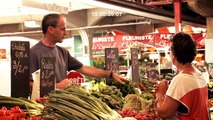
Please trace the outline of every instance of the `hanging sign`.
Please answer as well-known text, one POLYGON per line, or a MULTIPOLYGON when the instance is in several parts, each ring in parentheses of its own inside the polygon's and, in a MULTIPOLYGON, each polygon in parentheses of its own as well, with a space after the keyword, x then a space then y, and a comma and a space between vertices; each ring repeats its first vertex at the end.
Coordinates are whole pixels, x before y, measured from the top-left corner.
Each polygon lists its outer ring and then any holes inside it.
MULTIPOLYGON (((118 54, 118 48, 105 48, 105 64, 106 70, 113 71, 114 72, 118 72, 119 71, 119 67, 118 54)), ((109 84, 113 81, 109 79, 107 79, 106 83, 109 84)))
POLYGON ((30 50, 29 52, 30 47, 29 46, 29 42, 21 41, 11 41, 11 96, 14 97, 23 97, 28 98, 29 94, 29 82, 30 78, 29 65, 29 56, 30 50))
POLYGON ((154 80, 159 80, 159 72, 157 68, 157 65, 154 63, 148 63, 146 66, 147 75, 147 79, 151 81, 154 80))
POLYGON ((131 48, 131 60, 132 74, 132 80, 138 83, 140 82, 139 73, 139 67, 138 56, 139 52, 137 51, 140 51, 136 48, 131 48))

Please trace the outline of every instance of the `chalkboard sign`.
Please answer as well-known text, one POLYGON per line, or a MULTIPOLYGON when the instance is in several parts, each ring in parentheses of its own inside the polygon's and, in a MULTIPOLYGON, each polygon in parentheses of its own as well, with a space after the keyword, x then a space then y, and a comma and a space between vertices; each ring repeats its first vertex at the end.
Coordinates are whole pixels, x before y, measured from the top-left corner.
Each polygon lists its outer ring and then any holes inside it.
POLYGON ((28 98, 29 94, 29 81, 30 77, 29 64, 29 55, 30 51, 29 42, 21 41, 11 41, 11 77, 11 97, 23 97, 28 98))
POLYGON ((139 72, 139 68, 138 55, 139 53, 137 48, 131 48, 131 60, 132 74, 132 80, 136 82, 140 82, 139 72))
MULTIPOLYGON (((209 74, 210 79, 213 79, 213 63, 209 63, 207 64, 208 66, 207 67, 209 68, 207 69, 209 74)), ((212 80, 211 82, 213 82, 212 80)))
POLYGON ((146 66, 147 75, 147 79, 150 80, 159 80, 160 79, 159 76, 159 72, 157 68, 157 64, 153 63, 148 63, 146 66))
POLYGON ((55 57, 42 57, 40 63, 41 61, 40 72, 40 97, 43 97, 55 89, 55 81, 56 83, 55 78, 55 57))
MULTIPOLYGON (((119 63, 118 59, 119 61, 118 56, 118 48, 105 48, 105 64, 106 70, 112 71, 114 72, 118 72, 119 70, 119 63)), ((108 84, 111 84, 112 80, 111 80, 107 78, 106 83, 106 84, 110 85, 108 84)))

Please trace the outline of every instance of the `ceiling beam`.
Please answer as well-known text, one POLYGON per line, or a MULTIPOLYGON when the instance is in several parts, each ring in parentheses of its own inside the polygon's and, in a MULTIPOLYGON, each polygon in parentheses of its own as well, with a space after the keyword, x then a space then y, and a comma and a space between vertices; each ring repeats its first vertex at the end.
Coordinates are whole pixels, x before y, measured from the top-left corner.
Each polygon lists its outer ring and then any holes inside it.
POLYGON ((139 16, 128 14, 123 14, 123 15, 118 17, 114 17, 114 21, 115 23, 119 23, 129 21, 139 21, 144 20, 147 18, 140 16, 139 16))
POLYGON ((38 2, 34 0, 22 0, 22 5, 24 6, 36 8, 43 9, 49 11, 57 12, 60 13, 64 14, 68 14, 68 7, 58 6, 60 5, 46 3, 42 2, 38 2))
MULTIPOLYGON (((143 3, 142 4, 154 6, 158 5, 162 5, 173 4, 174 0, 159 0, 157 1, 146 1, 143 3)), ((186 2, 186 0, 179 0, 182 2, 186 2)))
MULTIPOLYGON (((132 2, 121 0, 97 0, 95 1, 91 1, 90 0, 91 4, 95 4, 100 3, 98 4, 103 4, 103 8, 104 7, 106 6, 111 8, 111 9, 123 11, 123 12, 128 13, 135 15, 146 17, 152 19, 154 19, 166 22, 174 22, 174 13, 170 11, 164 10, 160 8, 146 5, 137 3, 136 2, 132 2)), ((182 22, 183 24, 187 24, 189 25, 199 27, 197 26, 204 27, 205 27, 207 22, 201 19, 195 19, 190 16, 184 15, 182 15, 182 22)), ((185 0, 182 1, 185 2, 185 0)))
POLYGON ((147 1, 143 4, 148 5, 153 5, 151 6, 155 5, 153 6, 158 5, 163 5, 172 4, 174 3, 170 0, 159 0, 161 1, 157 1, 151 2, 153 1, 149 2, 151 1, 147 1))

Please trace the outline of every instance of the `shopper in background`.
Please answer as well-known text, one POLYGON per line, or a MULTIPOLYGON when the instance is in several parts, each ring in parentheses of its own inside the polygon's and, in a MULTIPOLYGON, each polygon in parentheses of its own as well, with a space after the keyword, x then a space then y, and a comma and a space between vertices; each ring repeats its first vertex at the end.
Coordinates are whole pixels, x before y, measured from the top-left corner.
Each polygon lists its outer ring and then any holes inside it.
POLYGON ((196 44, 195 42, 190 35, 181 32, 174 35, 171 41, 171 51, 170 55, 173 63, 176 67, 178 71, 178 73, 172 80, 170 84, 171 85, 168 85, 168 81, 164 80, 158 84, 156 92, 157 112, 159 116, 160 117, 164 119, 169 118, 171 118, 176 115, 179 120, 210 120, 208 106, 208 91, 207 84, 205 81, 204 77, 202 76, 200 71, 194 67, 193 68, 192 62, 195 58, 196 54, 196 44))
POLYGON ((115 73, 112 73, 111 71, 99 69, 92 66, 88 66, 84 65, 76 59, 70 55, 70 53, 64 48, 57 46, 56 43, 62 43, 64 38, 67 34, 66 27, 66 19, 62 15, 56 14, 49 14, 45 16, 44 17, 42 21, 42 27, 43 37, 40 42, 33 46, 30 51, 30 72, 31 74, 35 72, 36 70, 40 69, 40 59, 43 57, 55 57, 56 61, 55 67, 56 77, 56 88, 65 88, 71 85, 71 81, 66 78, 67 74, 67 71, 74 70, 88 76, 100 78, 103 77, 111 77, 118 82, 119 82, 124 85, 127 80, 115 73))

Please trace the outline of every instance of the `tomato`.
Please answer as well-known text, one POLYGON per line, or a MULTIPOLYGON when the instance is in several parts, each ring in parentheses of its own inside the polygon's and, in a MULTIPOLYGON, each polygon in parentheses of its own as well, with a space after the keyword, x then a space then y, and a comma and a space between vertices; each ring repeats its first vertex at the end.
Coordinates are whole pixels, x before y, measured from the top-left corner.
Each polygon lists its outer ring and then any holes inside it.
POLYGON ((22 111, 19 106, 14 106, 16 107, 11 107, 10 110, 14 113, 23 113, 23 109, 22 111))
POLYGON ((41 117, 36 117, 36 120, 42 120, 41 117))
POLYGON ((134 117, 138 120, 147 120, 148 118, 147 114, 139 114, 134 117))
POLYGON ((7 111, 7 108, 6 107, 2 107, 1 110, 7 111))
POLYGON ((13 107, 10 108, 11 112, 15 112, 15 108, 13 107))
POLYGON ((33 118, 31 117, 29 118, 26 119, 28 120, 33 120, 33 118))
POLYGON ((137 114, 138 116, 138 112, 136 111, 132 111, 132 115, 134 118, 137 114))
POLYGON ((127 109, 123 110, 122 110, 124 115, 128 115, 127 114, 129 110, 127 109))
POLYGON ((118 111, 118 112, 122 117, 124 115, 123 111, 118 111))
POLYGON ((5 111, 4 110, 0 110, 0 116, 5 116, 5 111))
POLYGON ((5 116, 9 116, 12 115, 12 114, 8 109, 5 113, 5 116))
POLYGON ((22 113, 23 112, 20 108, 19 106, 15 106, 15 112, 18 113, 22 113))
POLYGON ((44 98, 38 98, 37 97, 36 102, 41 103, 46 103, 48 101, 44 98))

